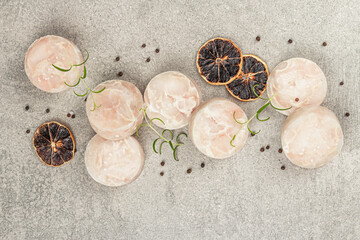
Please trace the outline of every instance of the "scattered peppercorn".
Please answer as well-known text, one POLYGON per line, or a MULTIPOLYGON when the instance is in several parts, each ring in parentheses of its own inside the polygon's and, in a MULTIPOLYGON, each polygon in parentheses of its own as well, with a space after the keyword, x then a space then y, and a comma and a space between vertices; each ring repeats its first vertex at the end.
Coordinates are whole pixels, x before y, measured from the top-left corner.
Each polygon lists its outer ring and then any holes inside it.
POLYGON ((150 62, 150 57, 146 59, 146 62, 150 62))
POLYGON ((283 152, 282 148, 279 148, 278 152, 281 153, 283 152))
POLYGON ((28 130, 27 128, 26 133, 29 134, 30 132, 29 128, 28 130))
POLYGON ((281 166, 281 170, 285 170, 285 166, 283 166, 285 165, 281 166))
POLYGON ((70 119, 71 115, 70 113, 69 113, 67 113, 67 117, 69 117, 70 119))
POLYGON ((187 172, 189 175, 192 171, 192 169, 190 167, 188 170, 187 168, 187 172))
POLYGON ((260 148, 261 153, 262 152, 266 151, 265 150, 264 147, 260 148))
POLYGON ((350 116, 350 113, 346 112, 348 113, 345 113, 345 116, 348 117, 350 116))
POLYGON ((251 136, 255 136, 255 134, 251 133, 251 136))
POLYGON ((342 80, 340 83, 341 86, 345 84, 344 83, 342 80))
POLYGON ((118 75, 118 76, 122 77, 120 76, 123 76, 123 72, 119 72, 118 75))
POLYGON ((203 163, 205 162, 201 163, 201 168, 204 168, 205 167, 205 163, 203 163))
POLYGON ((322 44, 324 47, 328 45, 327 44, 326 42, 322 42, 324 43, 322 44))
POLYGON ((161 166, 164 166, 165 164, 165 162, 163 160, 161 163, 161 166))
POLYGON ((160 51, 161 50, 157 48, 155 51, 155 53, 159 53, 160 51))
POLYGON ((29 109, 29 105, 26 105, 25 110, 28 111, 29 109))
POLYGON ((143 48, 147 47, 146 46, 145 42, 144 45, 143 43, 141 47, 143 48))
POLYGON ((87 95, 84 100, 84 102, 86 102, 88 97, 87 95))
POLYGON ((74 119, 75 118, 75 114, 74 114, 70 117, 74 119))
POLYGON ((260 41, 261 37, 260 39, 260 36, 257 36, 256 39, 258 41, 260 41))
POLYGON ((160 172, 160 176, 163 176, 164 174, 164 172, 160 172))
POLYGON ((117 61, 121 60, 120 59, 119 55, 118 58, 117 56, 115 60, 117 61))
POLYGON ((288 42, 290 44, 294 41, 291 39, 289 39, 288 42))
POLYGON ((295 101, 298 102, 299 102, 299 98, 295 98, 295 101))
POLYGON ((267 150, 270 149, 270 145, 267 145, 266 148, 267 150))
POLYGON ((48 107, 46 110, 46 113, 49 113, 50 111, 50 109, 48 107))

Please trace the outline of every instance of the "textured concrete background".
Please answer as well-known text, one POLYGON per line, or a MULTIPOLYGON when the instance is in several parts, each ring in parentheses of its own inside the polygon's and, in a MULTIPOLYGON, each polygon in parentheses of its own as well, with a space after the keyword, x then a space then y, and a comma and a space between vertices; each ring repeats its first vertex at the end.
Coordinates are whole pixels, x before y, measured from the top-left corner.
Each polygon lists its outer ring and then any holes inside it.
MULTIPOLYGON (((0 5, 0 79, 1 83, 0 194, 0 239, 360 239, 360 202, 359 121, 360 7, 357 0, 316 1, 237 1, 117 1, 35 1, 1 0, 0 5), (31 84, 24 72, 24 56, 29 45, 36 39, 47 34, 61 35, 73 41, 82 49, 87 49, 91 55, 88 65, 89 85, 94 86, 105 80, 117 78, 118 71, 124 72, 122 79, 133 82, 143 92, 148 81, 157 74, 169 70, 178 70, 192 77, 201 88, 204 100, 219 96, 231 98, 224 87, 209 86, 200 78, 195 65, 196 52, 203 43, 214 36, 230 38, 246 53, 252 53, 264 58, 271 70, 281 61, 293 57, 305 57, 317 62, 324 71, 328 81, 328 93, 324 105, 333 110, 340 119, 345 134, 345 143, 342 153, 328 165, 315 170, 305 170, 292 165, 284 155, 277 152, 280 146, 280 130, 285 117, 270 108, 265 112, 272 119, 265 123, 251 123, 254 129, 263 129, 260 135, 249 138, 245 147, 238 155, 223 161, 208 159, 195 149, 189 139, 184 147, 179 150, 179 162, 173 161, 169 150, 160 156, 152 152, 151 143, 155 136, 150 130, 144 130, 140 139, 146 154, 146 163, 142 175, 132 184, 118 188, 105 187, 92 180, 84 166, 84 152, 87 143, 94 134, 86 118, 84 101, 71 93, 50 94, 40 91, 31 84), (35 155, 31 140, 33 133, 40 124, 48 120, 57 120, 69 126, 75 135, 78 150, 74 159, 68 164, 59 168, 46 167, 35 155), (270 149, 262 153, 258 149, 270 143, 270 149), (67 118, 66 114, 72 110, 76 115, 75 119, 67 118), (192 174, 186 174, 187 168, 192 168, 192 174), (121 60, 115 63, 115 56, 120 56, 121 60), (29 111, 23 110, 27 103, 30 107, 29 111), (164 167, 159 166, 163 159, 166 163, 164 167), (258 34, 262 41, 254 40, 258 34), (199 167, 202 162, 206 164, 205 168, 199 167), (321 46, 324 41, 329 44, 325 47, 321 46), (50 108, 50 113, 45 113, 45 108, 50 108), (351 117, 343 117, 347 111, 351 117), (158 174, 162 171, 166 174, 162 177, 158 174), (158 47, 161 53, 153 52, 158 47), (288 45, 289 37, 294 41, 288 45), (150 56, 151 62, 144 62, 150 56), (146 42, 146 48, 140 48, 146 42), (26 129, 32 132, 26 135, 26 129), (283 164, 287 169, 281 170, 283 164)), ((261 101, 247 103, 237 102, 250 116, 257 110, 261 101)))

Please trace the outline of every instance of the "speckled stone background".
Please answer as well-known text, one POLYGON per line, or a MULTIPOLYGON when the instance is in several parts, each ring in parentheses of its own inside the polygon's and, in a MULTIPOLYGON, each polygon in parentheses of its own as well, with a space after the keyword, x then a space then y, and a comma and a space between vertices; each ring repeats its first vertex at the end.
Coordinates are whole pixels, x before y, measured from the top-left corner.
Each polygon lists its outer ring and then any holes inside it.
POLYGON ((257 1, 251 0, 207 1, 118 1, 39 1, 0 0, 0 64, 1 98, 0 117, 1 127, 0 150, 0 239, 360 239, 360 152, 359 148, 360 32, 360 6, 358 0, 313 1, 257 1), (345 143, 342 153, 326 166, 313 170, 305 170, 291 164, 284 155, 277 152, 280 147, 280 130, 285 117, 274 110, 268 109, 265 114, 272 117, 267 123, 252 122, 252 128, 263 130, 258 136, 249 138, 243 150, 234 157, 222 161, 208 159, 195 149, 189 139, 184 147, 178 150, 180 162, 174 162, 168 149, 161 157, 153 153, 151 145, 155 135, 149 130, 143 130, 140 139, 146 154, 146 163, 142 175, 132 184, 118 188, 105 187, 92 180, 84 166, 84 154, 87 142, 95 135, 86 118, 84 100, 77 97, 70 91, 58 94, 51 94, 40 91, 31 84, 24 71, 24 56, 29 45, 38 38, 48 34, 60 35, 73 41, 82 49, 87 49, 91 55, 88 65, 89 85, 94 86, 108 79, 116 79, 119 71, 123 72, 121 79, 133 82, 143 92, 149 80, 162 71, 178 70, 192 77, 201 88, 204 101, 219 96, 233 99, 251 116, 261 105, 261 101, 242 103, 231 98, 224 87, 210 86, 203 81, 197 72, 195 61, 197 50, 208 39, 218 36, 232 39, 246 53, 253 53, 264 59, 271 70, 280 62, 292 57, 306 57, 318 63, 328 79, 328 92, 324 105, 336 113, 344 129, 345 143), (68 164, 58 168, 46 167, 35 155, 31 141, 33 133, 40 124, 49 120, 57 120, 69 126, 75 135, 78 150, 74 159, 68 164), (75 119, 65 117, 72 110, 76 115, 75 119), (259 149, 269 144, 271 148, 262 153, 259 149), (186 174, 188 168, 192 168, 192 174, 186 174), (204 168, 199 167, 202 162, 206 164, 204 168), (23 110, 28 103, 29 111, 23 110), (260 42, 254 39, 260 35, 260 42), (328 46, 321 46, 325 40, 328 46), (120 62, 114 61, 120 55, 120 62), (51 113, 44 113, 47 107, 51 113), (287 43, 291 37, 293 44, 287 43), (150 56, 151 62, 145 61, 150 56), (32 133, 26 134, 28 128, 32 133), (159 164, 164 160, 165 166, 159 164))

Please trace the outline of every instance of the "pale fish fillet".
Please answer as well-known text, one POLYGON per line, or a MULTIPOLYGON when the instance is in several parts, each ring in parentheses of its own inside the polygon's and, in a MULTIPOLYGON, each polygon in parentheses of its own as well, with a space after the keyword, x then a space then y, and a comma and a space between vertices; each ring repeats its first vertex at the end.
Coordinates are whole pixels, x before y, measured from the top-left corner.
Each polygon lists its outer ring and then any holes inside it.
POLYGON ((87 146, 85 154, 85 162, 89 175, 96 181, 107 186, 121 186, 129 183, 135 180, 141 173, 143 169, 145 159, 143 149, 137 140, 131 136, 125 139, 114 141, 105 139, 97 134, 90 141, 87 146))
POLYGON ((278 64, 273 70, 270 75, 267 84, 267 93, 269 97, 276 93, 276 95, 271 101, 274 106, 278 108, 287 108, 292 107, 291 109, 284 111, 278 111, 283 114, 288 115, 298 108, 306 106, 319 105, 324 101, 327 90, 327 83, 325 75, 317 64, 307 59, 301 58, 292 58, 278 64))
POLYGON ((326 108, 321 106, 312 106, 299 109, 292 113, 286 120, 283 126, 281 134, 281 139, 283 150, 289 160, 296 165, 305 168, 316 168, 325 164, 338 154, 339 154, 343 145, 343 133, 339 121, 333 112, 326 108))
POLYGON ((54 93, 61 92, 70 88, 63 83, 65 82, 73 86, 79 79, 78 72, 81 76, 83 73, 83 66, 77 67, 73 67, 72 71, 64 72, 60 71, 54 68, 52 65, 53 64, 61 68, 68 69, 71 64, 78 64, 83 62, 83 57, 80 51, 74 43, 64 38, 58 36, 48 35, 36 40, 29 48, 25 57, 25 71, 30 81, 38 88, 44 91, 54 93))
POLYGON ((165 124, 165 126, 159 121, 153 121, 154 124, 162 128, 175 129, 181 128, 187 125, 193 111, 199 106, 201 99, 201 94, 195 82, 180 72, 170 71, 159 74, 154 77, 149 83, 145 91, 144 96, 145 105, 147 106, 147 115, 150 119, 155 118, 159 118, 163 120, 165 124))
POLYGON ((224 98, 215 98, 208 101, 199 106, 197 110, 192 114, 189 126, 189 131, 191 139, 194 144, 202 153, 211 158, 222 159, 227 158, 232 156, 241 150, 245 144, 248 137, 248 131, 246 126, 236 123, 233 117, 234 111, 236 119, 240 122, 247 122, 247 117, 243 110, 236 104, 224 98), (230 145, 230 141, 239 129, 241 129, 233 143, 234 147, 230 145))

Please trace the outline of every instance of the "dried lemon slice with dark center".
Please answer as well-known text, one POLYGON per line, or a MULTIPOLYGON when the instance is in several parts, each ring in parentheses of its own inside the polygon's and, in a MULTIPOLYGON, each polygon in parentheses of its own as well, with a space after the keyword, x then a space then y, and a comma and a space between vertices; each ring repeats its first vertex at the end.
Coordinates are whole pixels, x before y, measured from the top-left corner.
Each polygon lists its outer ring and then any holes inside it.
POLYGON ((45 164, 52 166, 60 166, 69 161, 73 158, 75 149, 75 142, 72 134, 69 129, 65 126, 57 122, 53 121, 42 124, 36 131, 33 137, 33 145, 38 156, 45 164))
POLYGON ((242 69, 240 75, 236 79, 226 86, 226 87, 230 94, 241 101, 250 101, 255 100, 265 92, 267 80, 268 80, 269 74, 268 68, 265 62, 258 57, 254 55, 243 55, 243 62, 242 69))
POLYGON ((234 80, 241 72, 242 61, 242 54, 240 49, 231 41, 227 39, 221 38, 215 38, 210 40, 203 45, 198 52, 197 59, 197 67, 200 74, 209 84, 216 85, 224 85, 228 84, 234 80))

